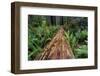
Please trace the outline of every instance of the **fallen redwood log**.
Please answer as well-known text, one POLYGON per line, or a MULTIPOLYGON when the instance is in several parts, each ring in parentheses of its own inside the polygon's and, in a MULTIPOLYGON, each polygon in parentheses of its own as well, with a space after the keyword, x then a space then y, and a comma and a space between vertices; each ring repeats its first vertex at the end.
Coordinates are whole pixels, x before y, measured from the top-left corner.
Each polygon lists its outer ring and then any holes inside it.
POLYGON ((70 59, 74 58, 74 55, 70 46, 68 40, 66 42, 64 34, 64 29, 61 27, 53 38, 49 43, 50 44, 48 44, 44 47, 43 52, 38 55, 35 59, 36 60, 45 60, 58 59, 70 59))

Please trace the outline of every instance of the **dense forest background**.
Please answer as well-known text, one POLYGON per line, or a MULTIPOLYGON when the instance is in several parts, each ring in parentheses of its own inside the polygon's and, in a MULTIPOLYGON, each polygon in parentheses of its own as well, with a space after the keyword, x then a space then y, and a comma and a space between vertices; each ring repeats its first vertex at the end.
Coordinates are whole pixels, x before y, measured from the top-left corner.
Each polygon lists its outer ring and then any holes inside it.
POLYGON ((88 18, 86 17, 73 17, 69 16, 71 17, 65 16, 49 16, 33 15, 28 15, 28 60, 34 60, 37 55, 43 51, 44 46, 46 46, 51 40, 56 33, 59 29, 61 27, 63 27, 65 31, 65 39, 69 41, 71 47, 76 59, 79 58, 87 58, 88 56, 88 38, 87 40, 88 36, 88 18))

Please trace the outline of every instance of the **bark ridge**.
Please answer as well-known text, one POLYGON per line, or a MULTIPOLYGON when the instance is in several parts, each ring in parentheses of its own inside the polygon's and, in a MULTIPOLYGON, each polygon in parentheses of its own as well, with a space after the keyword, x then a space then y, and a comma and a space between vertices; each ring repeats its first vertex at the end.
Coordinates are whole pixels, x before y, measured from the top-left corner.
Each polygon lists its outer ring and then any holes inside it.
POLYGON ((43 52, 39 54, 36 58, 36 60, 46 60, 59 59, 70 59, 74 58, 74 55, 71 48, 69 44, 69 43, 68 39, 67 41, 65 40, 64 31, 63 27, 61 27, 51 41, 44 47, 43 52))

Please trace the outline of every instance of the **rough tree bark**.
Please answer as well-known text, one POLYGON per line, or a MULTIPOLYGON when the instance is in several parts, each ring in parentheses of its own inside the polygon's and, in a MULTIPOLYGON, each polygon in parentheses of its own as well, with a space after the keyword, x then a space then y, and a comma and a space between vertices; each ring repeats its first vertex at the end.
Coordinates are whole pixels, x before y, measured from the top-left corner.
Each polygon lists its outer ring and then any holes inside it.
POLYGON ((51 41, 44 47, 43 52, 39 54, 36 58, 36 60, 45 60, 58 59, 70 59, 74 58, 74 55, 69 44, 68 39, 66 42, 64 34, 64 29, 61 27, 51 41))

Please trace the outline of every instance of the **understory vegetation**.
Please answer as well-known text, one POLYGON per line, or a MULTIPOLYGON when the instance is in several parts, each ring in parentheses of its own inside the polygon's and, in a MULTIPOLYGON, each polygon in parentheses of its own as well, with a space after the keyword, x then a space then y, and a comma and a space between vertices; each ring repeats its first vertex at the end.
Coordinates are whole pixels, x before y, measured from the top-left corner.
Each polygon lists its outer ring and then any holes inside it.
POLYGON ((76 59, 79 58, 87 58, 88 56, 88 38, 87 40, 88 36, 88 24, 87 20, 88 21, 87 17, 75 17, 59 16, 45 16, 33 15, 29 15, 28 18, 28 60, 34 60, 37 55, 42 52, 44 47, 50 42, 55 35, 56 33, 60 28, 61 27, 63 27, 65 32, 64 31, 65 37, 65 39, 68 40, 72 50, 76 59))

